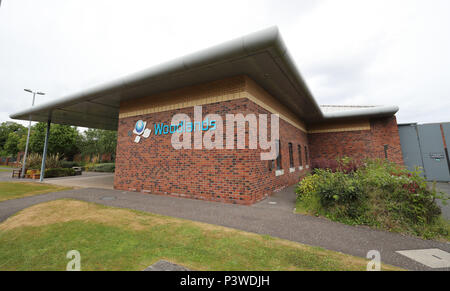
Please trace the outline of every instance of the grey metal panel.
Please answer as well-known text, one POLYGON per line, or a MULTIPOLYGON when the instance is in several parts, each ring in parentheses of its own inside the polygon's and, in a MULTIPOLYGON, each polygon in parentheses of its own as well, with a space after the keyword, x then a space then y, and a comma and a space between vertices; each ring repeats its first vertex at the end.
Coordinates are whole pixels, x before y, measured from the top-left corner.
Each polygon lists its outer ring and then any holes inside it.
POLYGON ((415 170, 416 167, 420 167, 423 168, 422 156, 420 148, 419 141, 417 133, 417 124, 408 124, 406 125, 398 125, 401 146, 403 158, 405 164, 409 170, 415 170))
MULTIPOLYGON (((445 149, 447 164, 450 171, 450 163, 449 148, 448 150, 450 143, 450 123, 441 123, 442 127, 446 144, 446 148, 445 149)), ((449 174, 450 176, 450 173, 449 174)))
POLYGON ((435 181, 450 181, 450 177, 447 162, 445 155, 440 124, 426 124, 422 125, 418 125, 418 129, 419 139, 423 160, 425 170, 426 174, 428 180, 435 181))
POLYGON ((449 148, 450 144, 450 123, 442 123, 443 130, 446 142, 447 148, 449 148))

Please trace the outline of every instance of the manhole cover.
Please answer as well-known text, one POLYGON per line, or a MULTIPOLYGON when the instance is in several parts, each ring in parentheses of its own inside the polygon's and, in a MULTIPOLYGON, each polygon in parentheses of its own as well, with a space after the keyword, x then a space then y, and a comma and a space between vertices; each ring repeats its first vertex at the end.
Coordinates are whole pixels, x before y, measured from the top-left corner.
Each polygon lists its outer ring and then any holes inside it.
POLYGON ((117 198, 114 196, 105 196, 100 198, 102 200, 114 200, 117 198))
POLYGON ((439 249, 423 249, 419 250, 410 250, 398 251, 396 252, 418 262, 423 264, 431 268, 446 268, 450 267, 450 253, 444 251, 439 249))
POLYGON ((191 271, 183 266, 172 263, 168 261, 162 260, 161 260, 146 268, 144 271, 191 271))

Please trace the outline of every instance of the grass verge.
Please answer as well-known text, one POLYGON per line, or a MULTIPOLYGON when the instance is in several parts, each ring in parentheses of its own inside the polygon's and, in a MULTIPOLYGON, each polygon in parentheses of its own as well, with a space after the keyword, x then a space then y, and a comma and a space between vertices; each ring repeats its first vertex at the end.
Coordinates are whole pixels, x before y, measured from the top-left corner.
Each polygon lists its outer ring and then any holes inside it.
MULTIPOLYGON (((365 259, 267 236, 255 234, 228 228, 131 210, 121 209, 68 199, 63 199, 40 204, 28 208, 11 217, 0 225, 0 270, 64 270, 68 261, 65 256, 69 250, 78 250, 81 255, 81 270, 142 270, 162 258, 185 266, 194 270, 365 270, 367 263, 365 259)), ((383 270, 399 270, 401 269, 383 264, 383 270)))
POLYGON ((30 196, 52 192, 60 191, 70 189, 69 187, 65 187, 54 185, 45 184, 29 182, 0 182, 0 202, 2 201, 30 196))

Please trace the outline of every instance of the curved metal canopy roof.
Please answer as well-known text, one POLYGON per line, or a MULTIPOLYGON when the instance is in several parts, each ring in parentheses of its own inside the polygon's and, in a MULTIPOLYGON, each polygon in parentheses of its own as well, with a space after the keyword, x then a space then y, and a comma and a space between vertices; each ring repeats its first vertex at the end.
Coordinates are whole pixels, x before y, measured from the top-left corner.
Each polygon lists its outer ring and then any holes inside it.
POLYGON ((246 75, 250 77, 287 107, 300 118, 308 123, 321 122, 329 120, 392 115, 399 111, 397 106, 383 106, 351 110, 340 112, 322 112, 303 80, 276 27, 271 27, 171 61, 150 68, 83 91, 54 100, 10 115, 12 119, 28 120, 30 116, 33 121, 47 121, 50 115, 53 123, 114 130, 117 129, 120 102, 182 87, 238 75, 246 75))

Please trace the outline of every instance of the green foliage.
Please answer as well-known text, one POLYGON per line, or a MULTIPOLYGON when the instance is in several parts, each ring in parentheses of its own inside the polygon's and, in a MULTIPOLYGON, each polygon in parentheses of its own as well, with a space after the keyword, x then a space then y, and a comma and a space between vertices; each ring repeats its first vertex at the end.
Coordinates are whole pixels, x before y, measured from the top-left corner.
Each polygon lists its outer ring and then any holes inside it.
POLYGON ((0 156, 16 156, 19 151, 22 150, 22 146, 21 141, 26 135, 27 129, 23 126, 17 123, 13 122, 4 122, 0 124, 0 156))
MULTIPOLYGON (((51 126, 49 139, 48 144, 48 154, 54 154, 58 153, 69 159, 79 152, 79 142, 80 138, 79 133, 76 128, 68 125, 52 124, 51 126)), ((39 122, 33 126, 29 144, 31 152, 35 152, 42 153, 44 145, 47 123, 39 122)))
POLYGON ((61 167, 64 168, 68 168, 77 167, 81 166, 81 163, 73 161, 67 161, 63 160, 62 162, 61 160, 61 167))
POLYGON ((38 153, 31 153, 27 155, 26 162, 26 167, 29 169, 40 169, 42 161, 42 158, 40 154, 38 153))
POLYGON ((113 131, 97 129, 87 129, 81 136, 80 148, 83 156, 96 156, 107 153, 115 154, 117 141, 117 132, 113 131))
POLYGON ((87 172, 88 171, 101 172, 114 172, 115 170, 115 163, 104 163, 102 164, 94 164, 86 167, 87 172))
MULTIPOLYGON (((38 153, 32 153, 27 156, 26 167, 29 169, 39 169, 41 168, 42 160, 42 155, 38 153)), ((46 161, 46 169, 53 168, 58 168, 62 167, 62 164, 61 155, 57 153, 58 154, 51 154, 47 156, 46 161)))
POLYGON ((10 156, 16 157, 19 151, 19 150, 18 146, 20 138, 18 134, 16 132, 13 132, 9 133, 8 137, 4 145, 4 151, 10 156))
MULTIPOLYGON (((59 154, 63 156, 68 160, 72 160, 75 155, 80 153, 84 156, 92 156, 97 157, 95 163, 99 162, 101 154, 110 154, 114 157, 116 148, 117 138, 117 132, 113 131, 96 129, 88 129, 83 133, 79 133, 76 127, 66 125, 52 124, 49 137, 48 150, 48 154, 59 154)), ((16 156, 18 152, 25 150, 27 135, 27 128, 15 122, 4 122, 0 124, 0 157, 12 157, 16 156)), ((47 123, 40 122, 32 126, 29 144, 29 152, 36 153, 42 153, 44 145, 47 123)))
POLYGON ((57 177, 74 176, 75 174, 75 170, 71 168, 49 168, 45 170, 44 177, 47 178, 57 177))
POLYGON ((351 224, 363 224, 389 230, 417 235, 425 238, 448 237, 448 226, 443 225, 440 217, 440 209, 434 200, 438 199, 447 200, 444 193, 437 192, 435 187, 428 187, 424 178, 420 176, 420 171, 410 171, 396 164, 383 160, 369 160, 354 172, 345 172, 339 169, 335 171, 330 170, 316 169, 314 174, 302 180, 296 190, 298 197, 298 207, 312 214, 325 216, 333 220, 351 224))

